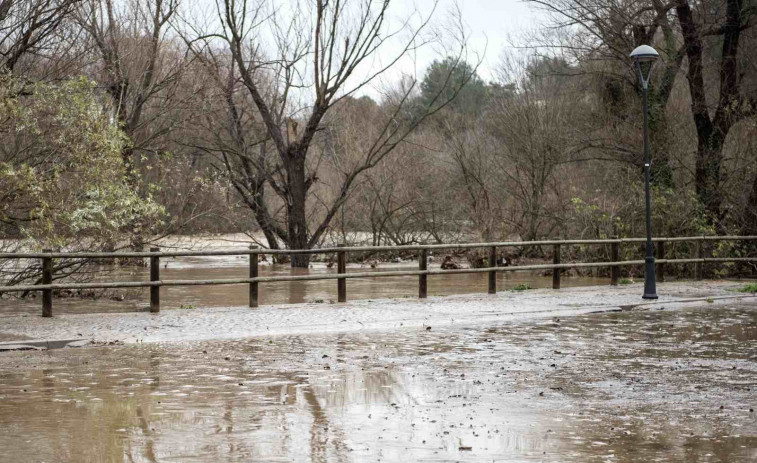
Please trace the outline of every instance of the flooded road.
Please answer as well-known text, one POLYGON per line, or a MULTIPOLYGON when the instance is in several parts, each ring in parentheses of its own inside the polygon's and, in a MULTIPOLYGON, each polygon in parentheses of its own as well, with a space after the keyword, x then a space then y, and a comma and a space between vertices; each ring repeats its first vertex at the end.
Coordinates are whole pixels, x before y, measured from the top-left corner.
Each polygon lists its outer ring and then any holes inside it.
MULTIPOLYGON (((249 274, 247 257, 224 256, 211 258, 188 257, 165 259, 161 263, 161 278, 190 280, 246 278, 249 274)), ((249 300, 248 285, 225 285, 221 286, 199 286, 165 287, 161 289, 161 309, 178 308, 182 306, 211 307, 246 306, 249 300)), ((95 300, 84 298, 55 298, 54 314, 75 313, 125 312, 149 309, 149 295, 147 290, 116 291, 95 300)), ((260 305, 337 300, 337 280, 318 280, 260 284, 260 305)), ((418 276, 349 279, 347 283, 349 300, 380 298, 418 297, 418 276)), ((428 279, 428 294, 441 296, 454 294, 483 293, 487 292, 487 274, 431 275, 428 279)), ((532 288, 552 287, 552 279, 535 272, 498 273, 498 287, 501 291, 525 284, 532 288)), ((140 267, 104 268, 97 279, 108 281, 149 281, 149 269, 140 267)), ((312 269, 293 269, 288 265, 264 265, 260 267, 260 277, 328 273, 336 273, 336 269, 328 269, 324 263, 314 263, 312 269)), ((17 299, 0 299, 0 314, 39 313, 41 303, 37 298, 17 299)), ((404 270, 418 270, 417 261, 398 264, 381 264, 375 269, 357 264, 348 265, 347 272, 371 272, 404 270)), ((609 284, 609 278, 575 277, 562 277, 562 287, 602 285, 609 284)))
POLYGON ((727 307, 597 314, 513 323, 491 328, 459 328, 263 338, 241 341, 150 344, 36 352, 13 352, 0 355, 0 461, 140 462, 277 461, 349 462, 386 461, 636 462, 640 461, 739 462, 757 461, 757 350, 757 310, 753 304, 727 307))

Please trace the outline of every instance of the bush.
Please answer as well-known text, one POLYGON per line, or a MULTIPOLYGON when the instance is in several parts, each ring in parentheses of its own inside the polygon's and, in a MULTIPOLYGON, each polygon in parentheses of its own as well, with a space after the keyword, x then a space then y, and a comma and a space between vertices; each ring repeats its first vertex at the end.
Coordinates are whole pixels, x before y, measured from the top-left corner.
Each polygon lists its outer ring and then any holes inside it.
POLYGON ((751 283, 737 289, 738 292, 747 293, 757 293, 757 283, 751 283))
MULTIPOLYGON (((141 227, 160 222, 164 210, 150 196, 142 197, 128 184, 122 154, 128 147, 128 139, 97 100, 95 84, 84 77, 54 84, 42 83, 25 86, 9 74, 0 72, 0 197, 0 248, 4 251, 27 251, 47 248, 71 251, 91 251, 112 250, 136 234, 145 232, 141 227)), ((22 266, 0 259, 0 283, 11 285, 36 280, 41 272, 38 265, 31 263, 22 266)), ((55 263, 57 276, 79 272, 86 260, 70 261, 59 259, 55 263)))
MULTIPOLYGON (((0 191, 5 192, 0 205, 0 222, 4 227, 5 235, 18 236, 31 248, 65 248, 73 242, 86 241, 89 249, 97 248, 97 243, 113 243, 122 238, 125 230, 135 224, 156 221, 163 209, 149 198, 143 200, 127 183, 122 153, 128 146, 128 139, 96 100, 94 83, 84 78, 75 79, 57 84, 40 83, 24 89, 13 76, 0 74, 0 139, 4 147, 0 155, 0 191)), ((139 230, 128 229, 129 235, 139 230)))

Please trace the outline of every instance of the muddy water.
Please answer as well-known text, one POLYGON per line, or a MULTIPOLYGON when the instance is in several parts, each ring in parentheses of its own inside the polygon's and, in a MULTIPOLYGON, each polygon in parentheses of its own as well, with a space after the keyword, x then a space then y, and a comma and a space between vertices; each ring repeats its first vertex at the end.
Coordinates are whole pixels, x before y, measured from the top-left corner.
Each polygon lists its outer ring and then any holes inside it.
POLYGON ((645 461, 728 462, 757 461, 757 417, 750 409, 757 408, 757 313, 753 305, 729 308, 615 313, 520 323, 486 329, 463 329, 277 338, 242 341, 137 345, 59 351, 6 353, 0 357, 0 462, 52 461, 105 462, 311 461, 316 462, 413 461, 631 462, 645 461))
MULTIPOLYGON (((247 257, 240 258, 230 257, 165 259, 161 264, 161 279, 204 279, 246 278, 249 274, 247 257)), ((199 307, 219 307, 248 305, 248 285, 225 285, 221 286, 200 286, 166 287, 161 289, 161 307, 167 309, 188 305, 199 307)), ((54 313, 124 312, 146 309, 149 305, 149 295, 146 290, 112 292, 95 300, 76 298, 56 298, 54 302, 54 313), (123 300, 111 300, 114 296, 119 299, 123 296, 123 300)), ((336 299, 336 280, 320 280, 260 284, 260 304, 302 303, 320 300, 327 301, 336 299)), ((378 298, 418 297, 418 277, 391 277, 347 280, 348 298, 352 300, 378 298)), ((454 275, 429 276, 428 295, 445 295, 487 292, 487 274, 462 274, 454 275)), ((551 277, 546 277, 534 272, 515 272, 498 274, 498 289, 505 290, 524 283, 533 288, 551 287, 551 277)), ((149 281, 149 270, 141 267, 115 269, 104 267, 98 279, 108 281, 149 281)), ((314 263, 312 269, 293 269, 286 265, 264 265, 260 267, 260 276, 302 275, 324 273, 336 273, 336 269, 327 269, 323 263, 314 263)), ((24 300, 12 299, 0 299, 0 313, 40 313, 40 302, 37 298, 24 300)), ((417 269, 417 261, 403 264, 383 264, 375 269, 358 265, 349 265, 348 272, 367 272, 417 269)), ((564 287, 609 284, 609 278, 578 277, 566 278, 561 281, 564 287)))

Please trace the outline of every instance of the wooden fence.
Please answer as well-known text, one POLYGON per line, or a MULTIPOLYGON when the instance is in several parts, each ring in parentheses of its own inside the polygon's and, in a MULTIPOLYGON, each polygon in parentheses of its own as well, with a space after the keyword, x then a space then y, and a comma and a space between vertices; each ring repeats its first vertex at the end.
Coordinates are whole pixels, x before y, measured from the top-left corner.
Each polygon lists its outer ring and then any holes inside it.
MULTIPOLYGON (((618 285, 621 266, 644 265, 644 260, 620 261, 620 245, 645 242, 645 238, 626 238, 598 240, 551 240, 519 242, 471 243, 395 246, 370 246, 323 248, 303 250, 278 250, 262 249, 252 246, 248 249, 216 251, 162 251, 154 246, 149 252, 71 253, 46 251, 39 253, 0 253, 0 259, 40 259, 42 266, 42 284, 5 286, 0 286, 0 292, 42 291, 42 317, 52 317, 53 290, 127 288, 150 287, 150 311, 156 313, 160 311, 160 288, 164 286, 217 285, 249 284, 249 307, 258 307, 259 287, 260 283, 295 281, 326 280, 337 280, 338 302, 347 302, 347 279, 407 276, 418 276, 419 298, 427 298, 427 283, 429 275, 476 273, 488 273, 488 293, 496 293, 496 272, 506 272, 540 270, 552 270, 554 290, 560 288, 561 269, 607 267, 611 268, 611 285, 618 285), (54 259, 115 259, 120 258, 150 258, 150 281, 71 283, 54 283, 54 259), (160 257, 213 256, 230 256, 249 255, 249 278, 198 280, 160 280, 160 257), (337 254, 337 274, 300 275, 259 277, 259 254, 272 255, 315 254, 337 254), (417 251, 419 270, 411 270, 346 273, 346 267, 348 252, 377 252, 381 251, 417 251), (484 248, 489 250, 489 267, 446 270, 428 270, 427 263, 429 250, 467 249, 484 248), (553 264, 544 264, 500 267, 496 265, 498 247, 552 246, 553 250, 553 264), (611 245, 611 261, 582 263, 578 262, 561 263, 561 247, 573 245, 611 245)), ((695 264, 695 275, 697 279, 702 279, 702 267, 703 263, 744 262, 757 262, 757 257, 705 257, 703 243, 709 241, 757 241, 757 236, 699 236, 690 237, 653 238, 657 245, 657 276, 659 281, 665 281, 665 264, 695 264), (665 242, 695 242, 697 258, 665 259, 665 242)))

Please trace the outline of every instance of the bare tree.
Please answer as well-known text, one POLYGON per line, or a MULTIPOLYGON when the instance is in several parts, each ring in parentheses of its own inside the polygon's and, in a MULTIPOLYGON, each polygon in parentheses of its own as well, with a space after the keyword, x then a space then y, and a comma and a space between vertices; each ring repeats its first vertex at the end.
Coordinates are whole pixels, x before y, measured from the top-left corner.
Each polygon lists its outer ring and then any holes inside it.
POLYGON ((71 46, 71 42, 63 39, 64 34, 61 30, 64 24, 68 20, 73 9, 80 0, 0 0, 0 69, 14 71, 18 74, 26 72, 18 69, 24 64, 24 59, 38 59, 42 57, 52 58, 56 55, 63 55, 66 49, 71 46))
POLYGON ((280 165, 271 162, 270 144, 254 103, 242 82, 231 54, 208 48, 195 55, 202 68, 196 78, 207 80, 209 84, 203 92, 197 94, 197 115, 184 131, 178 133, 180 144, 210 155, 210 164, 217 172, 221 173, 251 212, 265 237, 267 246, 271 249, 279 249, 279 236, 285 234, 285 225, 276 219, 277 213, 269 213, 271 207, 266 201, 266 186, 269 180, 280 173, 280 165))
POLYGON ((510 191, 502 189, 503 183, 497 170, 498 165, 495 158, 501 153, 502 146, 492 142, 484 126, 484 117, 472 117, 471 115, 447 114, 437 129, 444 142, 449 168, 449 185, 460 193, 458 204, 463 205, 467 213, 466 215, 477 235, 477 239, 488 241, 496 240, 502 234, 504 200, 510 191))
MULTIPOLYGON (((187 114, 183 105, 190 99, 196 84, 181 79, 189 61, 185 55, 183 42, 172 40, 168 33, 170 20, 176 12, 178 0, 130 0, 123 2, 112 0, 82 0, 75 12, 77 23, 85 32, 92 49, 90 72, 105 90, 114 118, 131 142, 121 150, 128 182, 135 191, 143 197, 149 196, 152 186, 147 182, 149 170, 161 168, 160 157, 168 150, 171 132, 181 125, 187 114)), ((143 248, 146 235, 153 231, 150 224, 137 223, 130 225, 133 230, 132 246, 137 249, 143 248)))
POLYGON ((615 155, 619 161, 630 163, 641 169, 643 164, 638 152, 639 138, 628 134, 637 134, 639 86, 638 76, 627 56, 637 45, 654 43, 663 57, 657 65, 654 83, 650 93, 650 111, 653 115, 650 125, 650 137, 655 150, 655 161, 652 168, 652 183, 657 186, 670 187, 674 186, 673 167, 669 154, 676 142, 670 129, 665 109, 673 91, 685 53, 677 38, 672 4, 657 0, 634 1, 602 0, 577 1, 571 0, 559 0, 552 2, 529 0, 550 14, 554 22, 564 33, 548 36, 557 37, 555 41, 540 41, 536 43, 560 48, 568 59, 582 63, 580 73, 592 75, 596 79, 605 109, 595 120, 595 125, 604 128, 585 142, 586 147, 598 149, 615 155))
POLYGON ((722 230, 722 221, 724 217, 721 170, 724 157, 724 147, 727 135, 734 125, 745 118, 754 115, 757 101, 753 96, 746 96, 741 93, 741 85, 744 75, 738 61, 740 39, 743 31, 751 27, 753 18, 757 10, 751 3, 740 0, 725 0, 725 12, 712 15, 706 5, 696 3, 693 8, 688 0, 676 0, 675 8, 688 60, 687 74, 692 113, 697 133, 697 151, 695 177, 697 195, 711 220, 722 230), (717 36, 721 42, 719 62, 719 89, 714 110, 707 100, 704 73, 704 39, 709 36, 717 36))
MULTIPOLYGON (((83 0, 77 11, 77 20, 94 44, 97 52, 96 62, 100 65, 100 78, 113 105, 115 117, 122 129, 133 142, 133 147, 124 150, 123 158, 131 183, 136 183, 134 155, 141 150, 149 150, 150 143, 164 133, 169 127, 158 127, 165 112, 157 111, 144 118, 149 102, 161 93, 162 99, 170 95, 171 87, 178 82, 182 65, 181 56, 171 55, 167 49, 171 47, 165 36, 169 20, 176 11, 177 0, 129 0, 126 4, 109 0, 83 0), (152 125, 149 130, 141 130, 148 124, 152 125)), ((165 108, 170 106, 161 101, 161 106, 165 108)))
MULTIPOLYGON (((562 0, 554 2, 529 0, 552 12, 559 26, 576 27, 581 31, 576 36, 577 46, 567 45, 583 58, 611 58, 625 64, 628 76, 636 78, 630 62, 626 57, 629 50, 642 43, 653 44, 662 50, 663 68, 652 92, 653 132, 655 120, 664 117, 664 111, 654 110, 657 104, 661 109, 667 105, 678 74, 685 65, 688 90, 691 101, 691 114, 697 137, 694 179, 696 193, 709 221, 722 230, 727 209, 723 208, 722 174, 725 141, 730 130, 735 124, 753 114, 753 98, 741 91, 745 73, 739 61, 741 35, 752 26, 755 6, 741 0, 715 0, 702 2, 649 0, 638 2, 625 2, 614 0, 592 0, 588 1, 562 0), (712 96, 708 83, 709 79, 716 80, 717 91, 712 96), (718 53, 710 53, 708 47, 718 48, 718 53)), ((662 146, 655 152, 664 156, 668 147, 662 146)))
POLYGON ((438 142, 437 132, 425 129, 416 133, 402 146, 398 147, 392 161, 381 163, 364 176, 338 218, 338 225, 345 230, 370 231, 371 243, 375 245, 388 244, 400 245, 429 242, 443 242, 448 236, 449 223, 443 219, 451 217, 454 211, 459 210, 457 195, 446 182, 446 166, 439 158, 440 153, 429 148, 429 144, 438 142), (440 219, 438 224, 434 222, 434 218, 440 219))
POLYGON ((562 225, 560 212, 566 199, 564 193, 566 182, 559 182, 559 174, 569 164, 581 159, 581 135, 585 127, 585 114, 590 112, 590 105, 584 97, 587 92, 587 82, 571 73, 571 67, 557 59, 547 59, 531 56, 511 56, 503 59, 499 66, 500 86, 512 89, 512 93, 502 91, 493 100, 486 125, 497 144, 494 169, 509 195, 511 213, 505 220, 523 239, 532 240, 547 236, 562 225), (543 72, 545 64, 564 70, 562 76, 543 72))
MULTIPOLYGON (((264 4, 245 0, 218 0, 217 9, 221 28, 217 33, 202 34, 188 41, 198 54, 213 46, 220 39, 227 44, 243 83, 255 104, 267 137, 278 156, 281 175, 268 180, 272 188, 285 203, 287 229, 277 230, 278 237, 291 249, 310 248, 319 243, 335 215, 348 198, 356 179, 365 171, 374 167, 399 145, 431 114, 437 111, 451 100, 447 95, 435 99, 419 113, 410 113, 407 108, 416 83, 412 82, 397 98, 382 105, 384 119, 374 132, 374 138, 363 144, 359 159, 344 171, 340 188, 311 229, 308 218, 308 200, 311 189, 318 180, 317 165, 312 159, 317 136, 324 128, 326 114, 341 100, 378 81, 386 72, 428 40, 422 34, 428 27, 433 11, 414 28, 408 18, 395 30, 390 30, 388 20, 390 1, 316 0, 311 8, 299 3, 288 5, 292 12, 285 20, 284 8, 266 9, 264 4), (406 34, 397 53, 381 64, 371 66, 387 43, 399 41, 406 34), (265 36, 272 38, 272 50, 265 50, 265 36)), ((465 39, 461 25, 457 23, 456 59, 461 62, 465 53, 465 39)), ((293 266, 308 266, 309 255, 297 255, 292 261, 293 266)))

